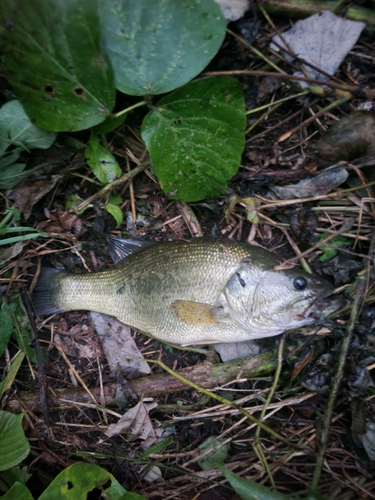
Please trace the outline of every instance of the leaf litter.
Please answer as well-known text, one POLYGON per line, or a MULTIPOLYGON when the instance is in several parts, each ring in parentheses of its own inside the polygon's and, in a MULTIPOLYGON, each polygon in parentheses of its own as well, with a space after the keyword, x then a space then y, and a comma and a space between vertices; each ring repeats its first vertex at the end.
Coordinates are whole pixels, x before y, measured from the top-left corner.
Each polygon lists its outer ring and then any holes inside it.
MULTIPOLYGON (((291 441, 302 446, 298 451, 262 433, 259 439, 266 462, 259 459, 253 423, 239 413, 239 406, 258 416, 271 392, 273 369, 253 377, 242 377, 242 365, 237 361, 237 371, 214 389, 234 404, 214 404, 202 391, 192 388, 169 395, 167 388, 150 415, 142 400, 134 403, 116 437, 104 438, 105 433, 118 419, 103 399, 104 387, 114 381, 113 369, 98 349, 68 350, 71 366, 60 359, 51 339, 57 327, 56 320, 41 323, 51 355, 47 378, 50 386, 75 387, 75 407, 68 406, 63 395, 53 412, 55 440, 48 440, 49 447, 66 456, 72 451, 97 454, 99 462, 107 464, 116 456, 117 476, 127 481, 148 498, 191 498, 195 495, 234 495, 221 487, 222 473, 213 466, 204 475, 196 465, 205 451, 197 447, 213 436, 215 444, 227 443, 229 452, 225 457, 226 467, 242 478, 269 485, 274 482, 278 491, 303 493, 313 483, 312 470, 316 467, 320 429, 340 356, 341 340, 347 336, 348 309, 322 327, 288 335, 284 349, 285 359, 272 402, 268 405, 264 419, 291 441), (157 464, 163 477, 156 487, 138 483, 142 466, 137 461, 151 442, 159 449, 151 448, 148 465, 157 464), (172 429, 173 439, 165 450, 156 437, 157 421, 172 429), (82 403, 81 397, 86 391, 74 374, 74 367, 87 388, 99 388, 97 403, 82 403), (272 473, 267 475, 267 466, 271 467, 272 473)), ((253 200, 252 209, 258 219, 249 220, 245 202, 234 204, 224 217, 224 210, 231 202, 226 196, 191 204, 190 208, 206 234, 221 234, 234 238, 241 238, 277 251, 282 258, 292 260, 303 252, 308 263, 317 272, 341 277, 340 286, 353 296, 358 273, 365 275, 371 285, 373 281, 372 263, 374 220, 374 200, 370 185, 360 197, 349 182, 354 177, 366 186, 369 174, 364 169, 374 167, 371 158, 364 162, 355 155, 343 158, 342 148, 327 160, 330 165, 344 161, 349 180, 323 194, 313 190, 308 197, 278 199, 273 187, 284 187, 305 179, 318 177, 321 172, 311 137, 327 139, 326 129, 335 130, 331 122, 349 121, 358 102, 346 103, 305 125, 291 115, 299 110, 306 119, 310 108, 316 113, 328 103, 322 98, 316 104, 312 96, 290 100, 288 105, 273 106, 271 91, 265 115, 261 110, 253 114, 258 124, 249 135, 240 173, 228 186, 237 196, 253 200), (351 242, 337 249, 336 257, 323 264, 319 259, 325 253, 318 239, 321 234, 328 248, 335 238, 344 237, 351 242), (281 144, 276 139, 297 126, 301 127, 281 144), (349 218, 355 220, 350 227, 345 226, 349 218)), ((363 312, 358 318, 327 441, 326 466, 322 468, 319 490, 326 498, 357 499, 359 484, 364 498, 374 498, 373 418, 374 412, 372 358, 358 370, 364 360, 375 355, 373 340, 375 323, 371 290, 363 294, 363 312), (361 385, 362 390, 353 394, 352 385, 361 385), (352 402, 359 398, 362 404, 355 410, 352 402), (353 429, 353 421, 362 423, 353 429)), ((122 210, 131 214, 133 231, 137 237, 150 239, 190 238, 190 227, 179 206, 166 198, 155 182, 152 169, 121 186, 122 210), (162 229, 155 230, 141 224, 137 218, 145 199, 148 203, 148 217, 162 221, 162 229)), ((34 256, 47 254, 52 264, 80 270, 83 263, 90 269, 102 269, 110 265, 103 230, 119 236, 119 231, 98 202, 76 218, 86 229, 85 238, 77 252, 61 251, 63 247, 57 239, 44 245, 31 241, 26 250, 34 256)), ((195 350, 170 348, 136 333, 135 339, 143 357, 148 359, 153 376, 162 374, 160 367, 151 361, 159 357, 176 370, 188 368, 192 373, 213 354, 195 350)), ((80 192, 84 199, 98 187, 84 178, 88 172, 83 170, 81 182, 65 173, 56 190, 49 190, 34 205, 35 211, 30 211, 30 224, 39 222, 34 214, 48 207, 49 214, 56 213, 57 234, 63 236, 70 232, 59 220, 65 211, 64 192, 80 192)), ((125 145, 128 163, 133 167, 144 160, 145 151, 138 138, 139 122, 116 131, 111 152, 120 159, 125 145)), ((66 313, 60 327, 59 344, 73 324, 86 324, 87 328, 75 333, 75 343, 91 343, 93 337, 91 320, 80 313, 66 313)), ((348 75, 373 86, 369 62, 366 67, 370 77, 361 70, 361 54, 357 50, 337 75, 345 82, 348 75)), ((251 56, 236 39, 227 39, 232 64, 261 62, 258 56, 251 56)), ((25 365, 17 380, 20 394, 38 390, 25 365)), ((287 83, 273 90, 275 98, 295 95, 295 88, 287 83)), ((270 352, 276 358, 275 347, 279 339, 258 342, 261 353, 270 352)), ((228 69, 226 47, 212 68, 228 69)), ((245 98, 248 110, 256 106, 255 97, 250 92, 245 98)), ((372 115, 361 111, 356 123, 371 121, 372 115)), ((260 35, 257 45, 267 52, 267 40, 260 35)), ((18 272, 15 261, 5 271, 18 272)), ((358 45, 365 55, 368 41, 358 45)), ((204 374, 198 384, 203 387, 208 377, 204 374)), ((333 149, 338 138, 334 137, 327 150, 333 149)), ((366 125, 361 139, 368 143, 366 125)), ((151 382, 143 397, 151 396, 151 382)), ((285 63, 279 63, 286 70, 293 70, 285 63)), ((345 126, 341 137, 348 136, 345 126)))

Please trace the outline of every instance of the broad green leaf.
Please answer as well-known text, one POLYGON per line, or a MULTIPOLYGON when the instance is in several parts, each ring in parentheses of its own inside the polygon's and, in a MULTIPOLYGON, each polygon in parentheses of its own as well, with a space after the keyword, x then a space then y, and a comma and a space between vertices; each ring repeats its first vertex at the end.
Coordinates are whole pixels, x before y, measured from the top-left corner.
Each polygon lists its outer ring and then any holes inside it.
POLYGON ((19 482, 16 482, 9 490, 6 494, 1 497, 1 500, 33 500, 33 498, 30 492, 27 487, 23 484, 19 482))
POLYGON ((22 426, 23 413, 17 415, 4 411, 0 411, 0 471, 6 470, 17 465, 28 456, 30 450, 30 446, 25 436, 22 426))
MULTIPOLYGON (((8 151, 2 154, 1 156, 1 150, 0 153, 0 171, 5 167, 9 165, 14 164, 18 159, 22 150, 22 148, 17 147, 19 148, 16 148, 12 151, 8 151)), ((1 142, 1 137, 0 139, 0 144, 1 142)))
POLYGON ((29 175, 30 171, 25 171, 26 164, 22 163, 16 163, 2 168, 0 172, 0 189, 3 190, 10 189, 22 180, 29 175))
POLYGON ((246 123, 245 109, 242 88, 238 81, 225 76, 197 80, 161 99, 155 109, 146 116, 142 125, 142 137, 148 148, 157 177, 164 192, 171 198, 187 201, 197 201, 207 198, 212 198, 224 192, 230 179, 238 171, 245 140, 244 132, 246 123))
POLYGON ((114 476, 95 464, 91 464, 82 462, 78 462, 63 470, 51 483, 39 498, 39 500, 70 500, 74 498, 74 500, 86 500, 88 493, 95 489, 99 489, 105 491, 105 498, 109 500, 119 500, 126 497, 127 492, 117 481, 114 476))
POLYGON ((14 325, 12 313, 10 306, 3 300, 0 306, 0 323, 1 327, 0 332, 0 356, 3 354, 10 338, 10 337, 14 331, 14 325))
MULTIPOLYGON (((270 489, 265 486, 241 477, 224 467, 217 464, 217 467, 228 481, 233 489, 242 500, 290 500, 291 497, 270 489)), ((292 497, 296 500, 301 500, 297 497, 292 497)))
POLYGON ((114 218, 116 222, 117 226, 119 226, 123 221, 123 215, 122 211, 120 207, 114 204, 110 203, 108 203, 105 208, 106 208, 106 211, 111 214, 114 218))
POLYGON ((92 148, 90 140, 90 144, 86 147, 85 152, 85 157, 94 174, 98 179, 98 180, 104 184, 107 184, 114 180, 121 175, 122 171, 113 155, 104 147, 102 145, 98 144, 95 150, 92 148))
POLYGON ((40 129, 32 123, 25 112, 21 103, 17 100, 13 100, 3 105, 0 110, 0 145, 4 137, 8 141, 8 145, 13 145, 29 149, 35 148, 38 149, 46 149, 52 145, 56 137, 56 133, 40 129))
POLYGON ((104 43, 113 66, 115 74, 116 87, 125 94, 136 95, 157 94, 169 92, 187 83, 203 70, 218 51, 225 36, 226 24, 219 7, 213 0, 99 0, 104 34, 104 43))
POLYGON ((0 0, 0 35, 2 42, 2 53, 1 60, 3 73, 9 81, 31 120, 39 127, 52 131, 75 131, 85 129, 102 122, 114 106, 115 92, 112 69, 103 51, 101 31, 97 13, 98 7, 96 0, 0 0))

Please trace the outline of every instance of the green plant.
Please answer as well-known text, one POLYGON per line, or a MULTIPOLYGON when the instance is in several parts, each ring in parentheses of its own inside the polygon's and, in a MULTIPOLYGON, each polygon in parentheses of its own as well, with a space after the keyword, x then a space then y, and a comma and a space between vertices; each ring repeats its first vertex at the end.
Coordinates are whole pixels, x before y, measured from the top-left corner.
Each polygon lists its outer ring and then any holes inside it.
MULTIPOLYGON (((113 500, 144 500, 143 496, 127 491, 111 474, 95 464, 77 462, 66 468, 51 482, 40 496, 38 500, 68 500, 73 498, 77 500, 86 499, 88 494, 94 490, 101 491, 104 499, 113 500)), ((0 411, 0 488, 7 491, 1 498, 5 500, 29 500, 33 498, 25 484, 31 476, 19 464, 29 455, 30 447, 22 428, 22 421, 24 414, 14 415, 8 412, 0 411)))
POLYGON ((76 131, 96 126, 85 152, 85 156, 95 175, 103 183, 108 183, 122 174, 118 164, 101 139, 101 134, 111 131, 122 122, 127 112, 113 113, 116 89, 128 95, 146 97, 128 109, 147 104, 152 109, 142 123, 142 136, 147 146, 161 187, 170 198, 196 201, 221 194, 238 168, 243 147, 246 120, 241 86, 237 81, 227 77, 204 78, 190 83, 206 66, 219 49, 225 35, 226 23, 217 4, 212 0, 163 0, 159 1, 115 0, 37 0, 31 3, 24 0, 3 0, 0 9, 0 31, 3 41, 2 68, 30 119, 40 128, 50 131, 76 131), (154 104, 155 95, 175 91, 154 104))
POLYGON ((41 149, 45 149, 51 146, 56 137, 56 133, 42 130, 33 124, 25 112, 21 104, 18 100, 13 100, 3 105, 0 109, 0 189, 10 189, 28 175, 31 171, 25 171, 26 163, 17 163, 22 150, 28 151, 34 148, 41 149))

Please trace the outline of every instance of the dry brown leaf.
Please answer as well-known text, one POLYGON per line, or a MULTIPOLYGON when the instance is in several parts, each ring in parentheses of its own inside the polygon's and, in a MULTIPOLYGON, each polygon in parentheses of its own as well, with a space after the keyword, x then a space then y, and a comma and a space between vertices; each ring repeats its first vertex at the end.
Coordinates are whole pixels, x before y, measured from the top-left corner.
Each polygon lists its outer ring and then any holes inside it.
POLYGON ((157 441, 162 432, 162 429, 155 430, 149 416, 149 411, 158 406, 156 402, 150 403, 145 403, 141 400, 137 405, 126 412, 116 424, 110 425, 105 433, 109 438, 118 434, 125 434, 133 440, 136 439, 144 440, 143 447, 147 448, 157 441))
POLYGON ((8 192, 8 198, 13 201, 18 210, 23 214, 26 220, 30 217, 33 206, 44 196, 51 190, 62 177, 59 175, 52 175, 50 179, 37 180, 32 182, 28 179, 18 184, 8 192))
POLYGON ((48 211, 48 209, 45 209, 45 213, 49 220, 41 222, 37 225, 37 229, 46 232, 50 234, 54 234, 67 237, 73 239, 78 237, 82 233, 83 224, 80 218, 76 215, 64 210, 60 209, 52 211, 48 211))
POLYGON ((103 349, 112 373, 116 373, 119 366, 121 372, 126 375, 126 379, 133 379, 137 377, 149 374, 151 370, 147 362, 142 360, 142 356, 137 346, 132 337, 130 328, 112 317, 104 314, 92 312, 90 314, 97 332, 101 336, 103 349))

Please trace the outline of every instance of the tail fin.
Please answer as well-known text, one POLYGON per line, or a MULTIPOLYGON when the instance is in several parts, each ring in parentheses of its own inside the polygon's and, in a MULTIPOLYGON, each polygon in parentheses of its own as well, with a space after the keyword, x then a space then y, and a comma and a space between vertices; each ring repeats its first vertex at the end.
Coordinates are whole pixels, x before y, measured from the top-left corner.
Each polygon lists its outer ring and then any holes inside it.
POLYGON ((59 305, 60 277, 67 273, 54 268, 42 268, 39 278, 32 295, 32 300, 37 316, 48 315, 63 312, 63 310, 59 305))

